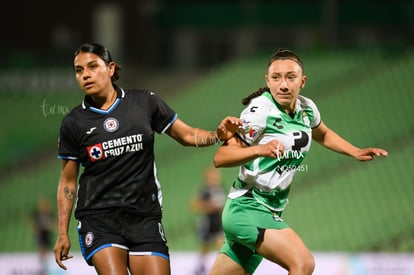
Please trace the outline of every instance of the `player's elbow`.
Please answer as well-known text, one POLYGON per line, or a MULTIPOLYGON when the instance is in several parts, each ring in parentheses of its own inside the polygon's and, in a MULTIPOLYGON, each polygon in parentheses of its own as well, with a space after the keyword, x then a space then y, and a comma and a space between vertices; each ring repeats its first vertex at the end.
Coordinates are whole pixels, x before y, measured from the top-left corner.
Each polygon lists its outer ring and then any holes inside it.
POLYGON ((215 168, 219 168, 223 166, 223 162, 221 160, 219 156, 217 156, 217 153, 214 157, 213 161, 214 165, 215 168))
POLYGON ((224 158, 216 155, 213 160, 215 168, 232 167, 239 165, 238 163, 235 163, 229 159, 224 158))
POLYGON ((216 159, 217 158, 214 158, 213 163, 215 168, 220 168, 221 167, 220 164, 216 159))

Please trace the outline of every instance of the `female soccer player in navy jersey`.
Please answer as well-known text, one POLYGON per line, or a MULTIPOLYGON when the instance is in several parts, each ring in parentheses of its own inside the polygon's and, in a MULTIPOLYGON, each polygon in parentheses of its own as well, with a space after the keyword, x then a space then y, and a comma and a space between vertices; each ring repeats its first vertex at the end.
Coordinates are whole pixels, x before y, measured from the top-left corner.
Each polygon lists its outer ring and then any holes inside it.
POLYGON ((215 132, 191 127, 183 122, 171 108, 153 92, 142 89, 124 89, 114 84, 119 77, 120 65, 114 62, 108 50, 100 44, 82 44, 75 53, 74 64, 76 79, 85 94, 83 102, 75 108, 63 119, 60 130, 58 156, 62 161, 62 165, 57 193, 58 215, 58 235, 54 250, 56 262, 61 268, 66 269, 63 261, 73 257, 68 253, 71 245, 68 233, 68 228, 73 207, 76 200, 75 216, 78 221, 79 240, 83 256, 89 265, 93 265, 98 274, 113 274, 122 275, 133 274, 164 275, 170 274, 169 253, 162 224, 162 194, 154 159, 154 133, 166 133, 181 144, 187 146, 209 146, 228 139, 232 137, 241 124, 240 118, 226 117, 215 132), (83 172, 79 172, 82 164, 83 172))
POLYGON ((225 274, 238 275, 253 274, 263 257, 287 269, 290 275, 310 275, 314 269, 314 258, 299 236, 279 217, 287 205, 290 186, 294 174, 301 169, 301 163, 309 150, 312 139, 329 149, 352 157, 361 161, 373 160, 375 156, 387 156, 388 152, 379 148, 369 148, 363 149, 356 147, 338 135, 324 124, 317 107, 311 99, 299 95, 300 90, 304 87, 306 80, 301 59, 294 53, 286 49, 280 49, 270 59, 265 77, 266 86, 243 99, 242 103, 247 106, 242 112, 243 132, 226 141, 217 151, 214 160, 217 167, 240 166, 239 173, 230 191, 222 216, 225 242, 212 268, 210 275, 221 275, 225 274))

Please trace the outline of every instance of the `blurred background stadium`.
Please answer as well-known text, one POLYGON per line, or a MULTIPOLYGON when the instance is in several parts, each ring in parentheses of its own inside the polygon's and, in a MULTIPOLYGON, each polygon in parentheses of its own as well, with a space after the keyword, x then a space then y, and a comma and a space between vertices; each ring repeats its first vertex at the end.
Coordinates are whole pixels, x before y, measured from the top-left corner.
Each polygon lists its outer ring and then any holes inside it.
MULTIPOLYGON (((56 158, 57 136, 61 119, 68 111, 82 100, 83 96, 76 84, 72 68, 73 51, 82 43, 88 41, 103 43, 109 48, 113 56, 124 68, 119 84, 127 88, 145 87, 159 94, 176 110, 181 118, 191 125, 213 129, 225 115, 239 116, 242 98, 265 84, 263 79, 268 59, 277 48, 287 47, 299 53, 303 60, 308 81, 302 93, 312 98, 318 105, 325 123, 356 145, 384 147, 390 154, 389 158, 367 163, 361 163, 326 150, 315 143, 304 164, 305 170, 296 175, 284 219, 300 234, 312 251, 357 253, 364 252, 403 254, 414 254, 414 186, 412 179, 414 172, 414 119, 409 115, 414 102, 412 91, 414 84, 414 0, 378 1, 341 1, 337 0, 303 1, 248 0, 240 1, 168 1, 164 0, 84 1, 73 0, 60 3, 53 1, 8 2, 1 18, 3 56, 0 65, 1 124, 5 126, 0 133, 0 254, 36 252, 30 220, 38 198, 45 197, 50 200, 56 214, 55 201, 60 162, 56 158)), ((184 148, 166 136, 157 136, 156 147, 159 176, 164 192, 164 223, 171 251, 196 251, 198 246, 195 233, 196 217, 189 208, 189 201, 200 186, 203 168, 211 163, 216 148, 184 148)), ((237 172, 236 168, 222 169, 225 184, 228 189, 237 172)), ((79 251, 75 222, 72 218, 72 251, 79 251)))

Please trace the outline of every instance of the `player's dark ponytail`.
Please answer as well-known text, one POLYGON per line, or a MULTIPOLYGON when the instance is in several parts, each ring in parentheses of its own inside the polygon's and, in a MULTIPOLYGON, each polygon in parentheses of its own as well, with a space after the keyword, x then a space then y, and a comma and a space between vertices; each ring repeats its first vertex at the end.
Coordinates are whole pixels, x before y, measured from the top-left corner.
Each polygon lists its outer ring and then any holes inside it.
POLYGON ((119 79, 119 73, 122 69, 122 66, 113 61, 110 52, 103 46, 97 43, 84 43, 76 50, 74 56, 76 57, 79 53, 84 52, 94 53, 95 54, 101 58, 107 65, 112 62, 116 63, 115 64, 115 70, 113 75, 111 79, 113 83, 119 79))
POLYGON ((264 92, 269 91, 269 88, 267 87, 262 87, 264 88, 260 88, 256 91, 246 97, 242 99, 242 104, 244 105, 248 105, 250 103, 251 99, 252 99, 259 96, 263 94, 264 92))

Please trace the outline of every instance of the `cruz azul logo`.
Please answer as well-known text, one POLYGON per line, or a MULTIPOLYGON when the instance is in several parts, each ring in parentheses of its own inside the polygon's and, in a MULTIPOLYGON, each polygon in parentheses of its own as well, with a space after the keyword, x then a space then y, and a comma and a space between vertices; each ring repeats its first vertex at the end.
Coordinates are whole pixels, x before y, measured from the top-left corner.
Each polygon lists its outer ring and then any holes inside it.
POLYGON ((103 144, 94 144, 96 145, 89 146, 88 145, 87 150, 90 161, 94 162, 97 161, 105 159, 104 151, 102 145, 103 144))
POLYGON ((87 151, 90 161, 94 162, 103 160, 109 157, 114 157, 119 156, 126 153, 134 152, 138 152, 144 149, 142 141, 143 141, 143 134, 137 134, 113 139, 89 146, 87 147, 87 151))

